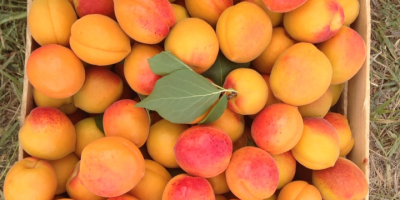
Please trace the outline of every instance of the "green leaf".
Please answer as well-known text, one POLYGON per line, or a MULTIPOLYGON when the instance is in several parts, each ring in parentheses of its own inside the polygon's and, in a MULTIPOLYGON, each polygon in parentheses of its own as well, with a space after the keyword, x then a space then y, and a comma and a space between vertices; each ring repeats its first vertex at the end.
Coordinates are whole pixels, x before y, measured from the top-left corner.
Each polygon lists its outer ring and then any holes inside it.
POLYGON ((137 93, 139 97, 140 100, 143 100, 148 96, 144 95, 137 93))
POLYGON ((224 90, 220 90, 202 76, 192 71, 181 69, 163 77, 157 81, 151 94, 145 99, 134 106, 139 107, 144 107, 151 110, 157 111, 161 117, 162 117, 173 123, 190 123, 209 109, 217 100, 220 94, 224 90))
POLYGON ((246 146, 250 146, 257 147, 257 146, 254 141, 253 141, 249 138, 247 138, 247 141, 246 146))
POLYGON ((187 69, 192 70, 192 69, 172 54, 169 52, 164 51, 148 59, 149 64, 152 71, 154 73, 158 75, 164 76, 169 74, 177 70, 183 69, 187 69))
MULTIPOLYGON (((151 123, 151 118, 149 109, 145 108, 144 109, 146 110, 148 117, 150 125, 151 123)), ((137 93, 139 97, 139 98, 141 101, 143 100, 148 96, 137 93)))
POLYGON ((220 52, 215 62, 208 70, 201 74, 204 76, 210 79, 216 84, 220 86, 223 86, 226 76, 233 70, 239 68, 248 68, 250 64, 251 63, 235 63, 229 60, 224 56, 222 52, 220 52))
POLYGON ((103 123, 103 119, 104 113, 102 113, 100 114, 95 117, 94 116, 95 123, 98 129, 104 133, 103 123))
POLYGON ((219 100, 216 105, 212 108, 209 114, 203 120, 198 123, 200 124, 208 124, 213 122, 219 118, 224 112, 227 106, 227 96, 225 95, 223 95, 219 100))

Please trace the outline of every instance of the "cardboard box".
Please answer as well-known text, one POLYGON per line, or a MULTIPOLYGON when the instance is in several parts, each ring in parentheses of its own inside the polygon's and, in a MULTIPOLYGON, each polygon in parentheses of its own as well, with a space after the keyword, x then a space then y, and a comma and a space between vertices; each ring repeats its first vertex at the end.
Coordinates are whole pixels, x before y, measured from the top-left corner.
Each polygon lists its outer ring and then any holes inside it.
MULTIPOLYGON (((369 181, 369 127, 370 105, 370 83, 369 79, 370 63, 370 37, 371 29, 370 0, 360 0, 360 13, 358 19, 350 26, 359 33, 363 38, 366 44, 367 50, 367 55, 366 60, 361 69, 346 85, 338 104, 335 108, 337 112, 341 113, 348 117, 353 136, 355 140, 355 144, 353 149, 347 157, 360 167, 369 181)), ((23 98, 21 108, 20 126, 22 126, 26 116, 30 113, 34 106, 32 90, 33 92, 32 86, 29 82, 25 70, 24 77, 23 98)), ((32 39, 29 29, 26 30, 26 43, 25 64, 32 51, 40 46, 32 39)), ((20 146, 19 153, 19 161, 25 157, 28 156, 20 146)), ((27 0, 28 13, 32 0, 27 0)), ((366 200, 370 199, 367 196, 366 200)))

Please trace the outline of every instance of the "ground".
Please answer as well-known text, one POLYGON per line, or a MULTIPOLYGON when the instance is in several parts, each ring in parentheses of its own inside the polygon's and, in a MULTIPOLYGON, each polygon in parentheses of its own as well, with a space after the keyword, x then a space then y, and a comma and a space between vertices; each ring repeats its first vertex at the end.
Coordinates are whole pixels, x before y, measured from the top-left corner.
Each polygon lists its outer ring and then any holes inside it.
MULTIPOLYGON (((371 168, 370 183, 370 200, 391 200, 400 199, 400 81, 400 0, 371 0, 372 31, 371 36, 371 73, 370 78, 371 82, 370 147, 370 164, 371 168)), ((17 135, 19 127, 20 103, 22 99, 22 86, 25 49, 26 11, 26 0, 0 0, 0 101, 0 198, 4 199, 2 191, 5 177, 7 171, 17 159, 18 151, 18 140, 17 135)))

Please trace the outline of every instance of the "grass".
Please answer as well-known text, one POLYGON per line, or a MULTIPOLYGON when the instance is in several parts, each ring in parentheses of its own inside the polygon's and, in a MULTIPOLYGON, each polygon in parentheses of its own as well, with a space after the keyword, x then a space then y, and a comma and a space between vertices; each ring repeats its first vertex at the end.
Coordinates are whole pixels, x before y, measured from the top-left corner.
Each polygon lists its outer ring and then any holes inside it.
MULTIPOLYGON (((371 44, 371 89, 370 160, 371 171, 370 182, 370 200, 391 200, 400 199, 400 89, 400 0, 371 0, 372 27, 371 44)), ((0 198, 3 199, 3 187, 5 175, 10 166, 17 160, 18 150, 17 134, 19 126, 20 105, 22 97, 22 87, 25 45, 26 13, 26 0, 0 0, 0 117, 0 198)))
POLYGON ((0 86, 0 168, 0 198, 3 199, 3 192, 4 179, 7 171, 17 159, 18 155, 18 141, 17 134, 19 127, 20 104, 22 99, 22 88, 25 47, 26 13, 26 1, 22 0, 14 0, 8 1, 4 0, 0 0, 0 86))
POLYGON ((400 99, 400 4, 400 0, 371 0, 372 31, 371 40, 371 98, 370 151, 371 177, 370 175, 370 199, 400 199, 400 99))

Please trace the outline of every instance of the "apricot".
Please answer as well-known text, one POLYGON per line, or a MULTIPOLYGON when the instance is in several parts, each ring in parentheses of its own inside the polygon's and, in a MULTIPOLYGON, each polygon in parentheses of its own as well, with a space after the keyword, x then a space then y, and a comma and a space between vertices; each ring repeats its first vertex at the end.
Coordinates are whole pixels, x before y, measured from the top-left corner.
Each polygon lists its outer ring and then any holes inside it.
POLYGON ((209 178, 207 178, 207 180, 211 185, 215 194, 222 194, 226 193, 230 191, 228 186, 227 184, 225 172, 222 172, 222 173, 216 176, 209 178))
POLYGON ((228 108, 226 108, 222 115, 215 121, 211 123, 210 124, 210 125, 214 125, 220 128, 226 132, 232 141, 232 143, 236 142, 240 137, 243 134, 245 125, 244 116, 236 113, 231 110, 228 108))
POLYGON ((51 199, 54 197, 57 187, 57 179, 56 174, 54 170, 51 165, 47 162, 38 158, 31 157, 27 157, 15 163, 10 169, 7 173, 5 178, 3 194, 5 199, 10 200, 33 199, 51 199))
POLYGON ((276 61, 270 75, 270 83, 271 89, 276 98, 288 104, 296 106, 306 105, 315 101, 325 93, 331 83, 332 73, 332 66, 328 58, 312 44, 306 43, 297 43, 282 53, 276 61))
POLYGON ((114 73, 103 67, 94 66, 86 68, 85 81, 82 87, 73 97, 76 106, 86 112, 91 113, 101 113, 105 111, 107 107, 119 99, 122 93, 123 85, 122 80, 114 73))
POLYGON ((172 168, 178 168, 179 166, 176 161, 174 151, 173 149, 180 134, 184 131, 190 127, 185 124, 175 124, 164 119, 162 119, 157 122, 150 127, 149 134, 146 144, 148 152, 152 158, 154 160, 159 163, 165 167, 172 168))
POLYGON ((289 1, 273 0, 262 0, 268 9, 269 9, 274 12, 282 13, 286 13, 296 9, 303 5, 308 0, 293 0, 289 1))
POLYGON ((26 118, 24 123, 19 132, 19 140, 22 147, 29 155, 42 159, 51 160, 57 160, 62 158, 73 152, 75 148, 76 138, 75 130, 73 125, 66 115, 57 109, 50 107, 35 107, 26 118))
POLYGON ((330 200, 359 200, 363 199, 367 196, 368 192, 368 183, 366 178, 364 174, 359 167, 349 160, 340 157, 332 167, 322 170, 317 170, 312 172, 312 179, 313 183, 316 187, 321 193, 323 199, 330 200))
POLYGON ((366 58, 366 46, 362 37, 354 30, 344 25, 337 34, 330 39, 316 46, 324 53, 331 62, 333 71, 332 76, 331 84, 340 84, 345 82, 352 78, 361 68, 366 58))
POLYGON ((83 186, 87 188, 91 192, 96 195, 106 197, 112 197, 119 196, 126 193, 136 186, 143 177, 145 173, 145 164, 144 159, 137 146, 128 140, 120 137, 111 136, 98 139, 85 147, 82 153, 80 168, 80 180, 83 186))
POLYGON ((334 165, 339 156, 340 148, 339 138, 334 127, 330 123, 324 119, 316 118, 306 118, 303 120, 304 124, 304 129, 300 141, 296 145, 291 151, 296 160, 301 164, 306 167, 313 170, 318 170, 325 169, 334 165))
POLYGON ((55 194, 61 194, 65 192, 66 192, 66 184, 70 174, 73 171, 74 167, 79 160, 79 159, 73 152, 65 157, 57 160, 49 161, 48 162, 52 167, 55 171, 57 179, 57 188, 55 194))
POLYGON ((343 25, 349 26, 355 21, 359 14, 360 10, 360 4, 358 0, 337 0, 338 3, 342 6, 344 13, 344 21, 343 25))
POLYGON ((157 80, 161 78, 161 76, 154 74, 151 69, 149 65, 148 59, 160 53, 163 49, 156 45, 150 45, 135 43, 132 47, 131 53, 126 57, 124 64, 124 74, 129 85, 134 91, 143 95, 149 95, 152 91, 154 87, 157 80))
POLYGON ((231 61, 239 63, 244 63, 249 62, 255 59, 263 52, 270 42, 272 33, 272 26, 271 21, 266 13, 258 6, 249 2, 241 2, 228 8, 221 14, 216 27, 216 32, 222 53, 231 61))
POLYGON ((344 156, 348 154, 352 148, 354 144, 354 138, 352 137, 352 133, 350 127, 350 126, 346 117, 338 113, 329 112, 329 113, 324 116, 325 121, 326 120, 331 124, 332 124, 336 131, 338 135, 340 144, 340 156, 344 156))
POLYGON ((269 106, 264 109, 257 115, 252 124, 251 129, 251 134, 257 146, 266 151, 272 154, 280 154, 290 150, 297 144, 302 136, 303 126, 303 120, 299 112, 297 107, 282 103, 278 103, 269 106))
POLYGON ((190 17, 185 7, 181 6, 182 5, 174 4, 175 3, 171 4, 173 6, 174 12, 176 16, 176 23, 182 20, 190 17))
POLYGON ((114 64, 119 62, 125 58, 130 53, 131 49, 129 37, 121 29, 117 22, 106 16, 99 14, 91 14, 83 17, 78 20, 72 25, 70 41, 71 48, 79 58, 88 63, 93 65, 104 66, 114 64))
POLYGON ((91 14, 99 14, 107 16, 113 19, 115 19, 114 6, 114 4, 113 0, 73 0, 75 8, 77 15, 81 18, 84 16, 91 14))
POLYGON ((254 3, 264 10, 265 13, 267 14, 271 21, 272 26, 275 27, 276 27, 281 24, 281 23, 283 19, 283 13, 275 12, 274 12, 267 8, 263 0, 241 0, 243 1, 247 1, 253 3, 254 3))
POLYGON ((36 105, 36 106, 41 107, 52 107, 57 108, 66 114, 71 114, 75 112, 78 109, 74 104, 72 96, 67 98, 60 99, 56 99, 49 97, 45 95, 39 91, 37 89, 33 88, 33 98, 36 105))
POLYGON ((68 179, 66 185, 66 190, 69 196, 70 197, 77 200, 80 199, 100 200, 106 200, 106 198, 98 196, 92 193, 82 185, 81 181, 82 177, 80 175, 80 161, 78 161, 75 166, 68 179))
POLYGON ((298 107, 298 109, 303 118, 311 117, 315 117, 322 118, 327 114, 331 106, 332 102, 332 96, 333 96, 332 92, 330 88, 328 88, 328 89, 320 98, 313 102, 312 103, 301 106, 298 107))
POLYGON ((353 137, 352 137, 349 143, 342 149, 341 148, 340 155, 342 157, 348 156, 347 155, 347 153, 348 155, 353 148, 355 143, 355 141, 353 137))
POLYGON ((217 36, 215 32, 212 27, 203 20, 196 18, 188 18, 180 21, 174 26, 165 40, 165 51, 169 51, 175 56, 190 67, 197 73, 203 73, 213 65, 216 60, 219 50, 219 44, 217 36))
POLYGON ((335 105, 338 101, 344 88, 344 83, 341 84, 333 85, 330 86, 330 88, 332 92, 332 100, 331 107, 335 105))
POLYGON ((154 161, 145 159, 145 175, 140 181, 133 189, 129 191, 129 194, 139 199, 154 200, 161 200, 164 189, 168 182, 172 178, 168 171, 161 165, 154 161))
POLYGON ((338 32, 342 26, 344 21, 344 14, 342 6, 335 0, 307 0, 303 5, 296 9, 292 11, 288 12, 284 14, 283 23, 286 30, 292 38, 300 42, 319 43, 324 41, 330 38, 338 32))
POLYGON ((311 185, 304 181, 294 181, 283 187, 283 188, 280 192, 277 200, 298 200, 302 199, 313 200, 322 200, 321 194, 315 186, 311 185))
POLYGON ((29 12, 27 18, 28 27, 30 31, 32 36, 37 43, 42 46, 49 44, 58 44, 64 46, 69 46, 69 38, 71 34, 71 27, 77 19, 73 6, 66 0, 35 0, 35 2, 32 1, 29 12))
POLYGON ((202 1, 194 0, 185 0, 185 2, 186 8, 192 18, 198 18, 202 19, 212 26, 215 27, 220 16, 224 10, 231 6, 233 6, 233 1, 231 0, 206 0, 202 1))
POLYGON ((106 136, 118 136, 127 139, 134 144, 139 148, 144 145, 146 141, 149 134, 150 124, 149 118, 145 109, 140 107, 134 107, 137 103, 136 101, 128 99, 124 99, 116 102, 111 105, 105 110, 103 118, 103 124, 104 132, 106 136))
POLYGON ((265 151, 256 147, 247 146, 240 149, 233 153, 231 161, 226 171, 226 178, 228 186, 234 195, 241 199, 252 200, 258 200, 268 198, 273 195, 278 186, 279 174, 277 165, 273 158, 265 151))
POLYGON ((281 154, 277 154, 275 155, 271 154, 277 165, 279 173, 279 180, 277 189, 281 189, 282 188, 287 184, 292 181, 295 175, 296 171, 296 161, 291 152, 292 151, 288 151, 281 154))
POLYGON ((227 167, 231 158, 233 145, 231 140, 227 134, 221 129, 212 125, 197 125, 189 128, 180 134, 174 148, 175 157, 178 164, 184 171, 192 175, 207 178, 216 176, 224 171, 227 167))
POLYGON ((118 22, 124 32, 130 37, 136 41, 147 44, 156 44, 160 42, 167 36, 169 32, 171 27, 175 25, 176 19, 175 13, 173 8, 171 4, 168 0, 139 0, 135 1, 127 0, 115 0, 114 3, 115 14, 118 22), (132 13, 136 13, 133 16, 132 13))
POLYGON ((139 200, 139 199, 131 195, 127 194, 123 194, 123 195, 116 197, 109 198, 106 200, 139 200))
POLYGON ((287 49, 295 44, 296 42, 288 36, 284 28, 282 27, 277 27, 273 29, 271 42, 269 44, 265 50, 261 53, 261 55, 251 62, 252 67, 260 73, 269 74, 270 74, 275 62, 282 53, 287 49))
POLYGON ((268 87, 265 81, 261 75, 256 71, 252 69, 246 68, 239 68, 230 72, 227 76, 223 85, 224 88, 228 89, 232 89, 237 92, 227 92, 228 100, 228 108, 237 113, 243 115, 250 115, 255 114, 262 110, 267 101, 268 95, 268 87))
POLYGON ((35 88, 43 94, 49 97, 57 99, 67 98, 75 94, 82 86, 85 80, 85 72, 83 64, 75 54, 69 49, 60 45, 54 44, 50 44, 38 48, 32 52, 27 61, 26 67, 26 71, 29 81, 32 85, 35 88))
POLYGON ((199 177, 193 177, 186 174, 181 174, 172 178, 167 184, 163 193, 162 200, 205 200, 214 199, 215 197, 213 190, 209 182, 205 178, 199 177))
POLYGON ((76 136, 76 141, 75 154, 80 158, 83 150, 88 144, 98 139, 105 137, 105 135, 97 126, 94 118, 93 117, 89 117, 80 121, 73 126, 75 126, 76 136))

